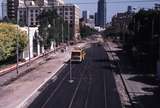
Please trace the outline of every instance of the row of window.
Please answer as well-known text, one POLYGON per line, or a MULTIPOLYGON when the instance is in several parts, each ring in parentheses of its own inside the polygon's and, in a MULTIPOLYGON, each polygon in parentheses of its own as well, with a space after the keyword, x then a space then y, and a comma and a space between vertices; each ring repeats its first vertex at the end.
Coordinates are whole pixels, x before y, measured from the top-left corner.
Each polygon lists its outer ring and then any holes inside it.
MULTIPOLYGON (((64 8, 65 11, 72 11, 74 9, 71 7, 69 8, 64 8)), ((63 11, 63 8, 59 8, 60 11, 63 11)))

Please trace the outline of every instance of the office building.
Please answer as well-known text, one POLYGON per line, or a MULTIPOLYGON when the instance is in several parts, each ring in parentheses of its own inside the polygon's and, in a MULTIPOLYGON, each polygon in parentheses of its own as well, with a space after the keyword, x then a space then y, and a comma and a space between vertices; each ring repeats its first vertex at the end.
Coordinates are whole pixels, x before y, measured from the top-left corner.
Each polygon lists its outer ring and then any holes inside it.
POLYGON ((71 35, 77 38, 78 38, 80 34, 79 33, 80 31, 79 26, 80 12, 80 8, 76 5, 70 4, 66 4, 62 6, 59 6, 55 7, 57 10, 58 15, 59 15, 64 18, 64 22, 65 20, 68 24, 69 22, 70 27, 72 31, 71 30, 71 35))
POLYGON ((88 18, 89 14, 88 11, 84 10, 86 11, 82 11, 82 17, 84 20, 86 24, 87 22, 87 21, 89 17, 88 18))
POLYGON ((20 0, 7 0, 7 14, 9 19, 12 20, 16 21, 17 17, 17 12, 19 1, 20 0))
POLYGON ((95 26, 98 26, 98 13, 96 11, 95 16, 95 26))
POLYGON ((106 22, 106 0, 99 0, 98 3, 98 26, 105 28, 106 22))
MULTIPOLYGON (((72 31, 71 32, 72 36, 78 37, 79 33, 79 26, 80 12, 80 8, 76 5, 69 4, 65 4, 65 5, 54 6, 54 9, 56 9, 59 16, 60 16, 65 19, 63 20, 67 22, 68 22, 70 27, 72 31)), ((31 4, 28 8, 28 16, 26 20, 26 7, 22 6, 19 6, 18 11, 18 19, 20 24, 24 24, 25 25, 29 24, 29 26, 36 27, 39 23, 38 17, 40 13, 39 5, 38 7, 34 2, 30 2, 29 4, 31 4)), ((52 10, 53 8, 52 6, 46 5, 48 6, 43 6, 43 10, 52 10)))

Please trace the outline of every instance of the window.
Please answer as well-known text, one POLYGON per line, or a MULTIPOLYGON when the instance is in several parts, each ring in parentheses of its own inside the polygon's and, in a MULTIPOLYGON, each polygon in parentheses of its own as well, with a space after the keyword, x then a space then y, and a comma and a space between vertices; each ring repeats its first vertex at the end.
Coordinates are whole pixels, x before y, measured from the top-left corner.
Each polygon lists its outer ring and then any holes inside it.
POLYGON ((31 13, 33 13, 33 10, 30 10, 31 13))
POLYGON ((31 25, 33 25, 33 22, 31 22, 31 25))
POLYGON ((65 8, 65 11, 68 11, 68 8, 65 8))
POLYGON ((73 15, 73 12, 70 12, 70 15, 73 15))
POLYGON ((65 12, 65 15, 68 15, 68 12, 65 12))

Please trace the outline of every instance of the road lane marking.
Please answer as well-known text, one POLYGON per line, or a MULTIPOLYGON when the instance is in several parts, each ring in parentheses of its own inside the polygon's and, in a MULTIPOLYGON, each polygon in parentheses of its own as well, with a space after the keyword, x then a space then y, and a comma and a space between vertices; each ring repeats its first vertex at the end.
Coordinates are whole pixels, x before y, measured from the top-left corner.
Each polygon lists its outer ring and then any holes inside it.
POLYGON ((26 99, 19 104, 16 108, 27 108, 28 106, 27 105, 28 103, 27 102, 33 95, 37 93, 39 89, 43 87, 53 76, 54 78, 54 75, 66 64, 62 64, 55 72, 53 72, 51 76, 46 79, 45 80, 42 84, 31 93, 26 99))
POLYGON ((82 81, 82 79, 86 71, 87 63, 86 63, 84 68, 83 73, 77 85, 71 100, 69 105, 68 108, 71 108, 77 93, 79 88, 82 81))

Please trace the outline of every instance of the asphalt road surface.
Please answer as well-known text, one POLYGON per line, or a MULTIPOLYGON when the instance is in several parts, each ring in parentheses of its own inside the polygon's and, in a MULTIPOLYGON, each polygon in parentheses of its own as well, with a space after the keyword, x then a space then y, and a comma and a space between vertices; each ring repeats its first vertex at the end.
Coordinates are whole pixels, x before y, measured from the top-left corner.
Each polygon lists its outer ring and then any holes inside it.
POLYGON ((56 79, 50 80, 45 88, 41 89, 43 91, 33 102, 29 107, 30 108, 121 108, 121 104, 120 100, 115 83, 114 77, 112 71, 110 70, 109 63, 106 52, 105 51, 102 46, 99 46, 95 44, 92 44, 91 47, 86 50, 87 55, 85 61, 81 63, 72 63, 71 68, 72 66, 72 74, 74 82, 72 83, 68 83, 70 74, 69 73, 70 67, 69 65, 63 69, 57 77, 56 79))

